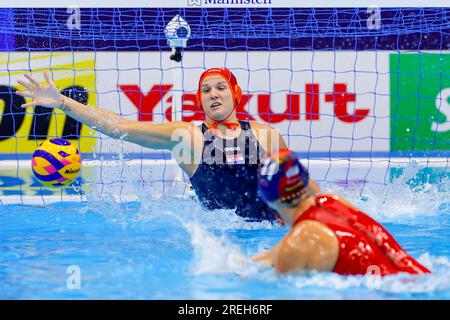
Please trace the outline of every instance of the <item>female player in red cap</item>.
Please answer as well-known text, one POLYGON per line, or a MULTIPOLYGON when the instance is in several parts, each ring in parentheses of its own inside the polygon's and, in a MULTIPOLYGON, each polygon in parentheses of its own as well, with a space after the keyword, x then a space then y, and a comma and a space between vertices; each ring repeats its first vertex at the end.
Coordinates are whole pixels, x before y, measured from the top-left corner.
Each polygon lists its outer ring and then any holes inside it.
POLYGON ((206 119, 200 128, 191 123, 183 122, 174 122, 163 124, 151 124, 123 119, 118 115, 100 108, 91 108, 61 94, 47 73, 44 74, 48 84, 43 85, 29 75, 25 75, 30 82, 19 81, 19 83, 29 90, 15 93, 25 97, 32 98, 32 102, 26 103, 22 107, 41 105, 50 108, 59 108, 69 116, 108 136, 132 142, 153 149, 171 149, 174 159, 189 177, 193 187, 201 203, 208 209, 235 209, 238 215, 254 220, 274 219, 275 214, 262 200, 257 193, 257 168, 266 152, 272 152, 286 146, 280 134, 269 125, 237 121, 236 110, 241 98, 242 92, 233 73, 227 69, 213 68, 205 71, 200 77, 196 96, 198 105, 204 110, 206 119))
POLYGON ((258 255, 254 259, 274 266, 278 273, 311 269, 322 271, 332 271, 343 275, 372 274, 377 274, 382 276, 402 272, 417 274, 429 273, 430 271, 419 263, 405 252, 396 241, 380 224, 347 202, 335 195, 316 195, 312 189, 307 171, 291 151, 284 149, 271 155, 264 160, 259 172, 258 183, 259 191, 268 205, 277 211, 291 228, 287 235, 271 250, 258 255))

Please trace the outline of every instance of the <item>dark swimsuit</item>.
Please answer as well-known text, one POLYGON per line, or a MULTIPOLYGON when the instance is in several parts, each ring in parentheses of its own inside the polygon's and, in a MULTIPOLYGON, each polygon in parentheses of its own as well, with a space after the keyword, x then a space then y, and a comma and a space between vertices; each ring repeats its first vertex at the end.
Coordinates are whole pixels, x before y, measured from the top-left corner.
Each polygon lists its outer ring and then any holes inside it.
POLYGON ((201 127, 204 137, 204 143, 202 160, 194 175, 189 179, 201 204, 208 209, 236 209, 237 215, 253 220, 275 220, 275 212, 266 205, 258 193, 257 186, 257 173, 261 160, 266 154, 254 135, 248 122, 239 121, 242 130, 238 138, 232 139, 223 139, 212 134, 204 123, 201 127))

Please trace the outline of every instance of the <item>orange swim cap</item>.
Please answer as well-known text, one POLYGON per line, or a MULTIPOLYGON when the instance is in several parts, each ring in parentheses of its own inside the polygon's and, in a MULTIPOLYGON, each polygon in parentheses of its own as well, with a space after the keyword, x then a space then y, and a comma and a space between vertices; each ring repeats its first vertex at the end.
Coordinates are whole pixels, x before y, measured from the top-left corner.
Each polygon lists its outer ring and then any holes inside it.
POLYGON ((240 87, 237 82, 237 80, 233 73, 229 70, 224 68, 210 68, 203 72, 199 79, 198 90, 196 96, 196 101, 198 106, 203 109, 201 101, 201 87, 202 83, 206 77, 213 75, 218 75, 225 79, 234 97, 235 104, 234 109, 236 108, 240 101, 242 97, 242 91, 240 87))

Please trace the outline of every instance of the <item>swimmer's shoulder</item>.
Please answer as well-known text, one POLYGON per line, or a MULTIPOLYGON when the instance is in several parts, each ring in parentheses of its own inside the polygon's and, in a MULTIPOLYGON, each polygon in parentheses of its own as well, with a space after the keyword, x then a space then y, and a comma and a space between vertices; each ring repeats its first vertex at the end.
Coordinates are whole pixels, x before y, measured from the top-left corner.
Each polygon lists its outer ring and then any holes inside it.
POLYGON ((339 242, 333 231, 325 225, 320 222, 311 220, 304 220, 294 226, 285 239, 278 253, 278 259, 276 265, 277 272, 282 273, 299 270, 308 269, 313 269, 323 271, 331 271, 335 266, 339 253, 339 242))
POLYGON ((250 125, 252 129, 257 130, 264 130, 262 129, 269 130, 275 130, 274 128, 269 125, 270 124, 256 122, 252 121, 253 122, 249 122, 250 125))
POLYGON ((280 149, 287 148, 287 147, 283 139, 278 130, 274 128, 268 124, 255 122, 249 122, 253 133, 258 141, 265 151, 269 153, 274 152, 280 149))
POLYGON ((318 199, 327 197, 326 198, 337 201, 350 208, 357 211, 362 211, 356 207, 352 204, 340 196, 339 196, 335 194, 322 194, 318 196, 318 199))

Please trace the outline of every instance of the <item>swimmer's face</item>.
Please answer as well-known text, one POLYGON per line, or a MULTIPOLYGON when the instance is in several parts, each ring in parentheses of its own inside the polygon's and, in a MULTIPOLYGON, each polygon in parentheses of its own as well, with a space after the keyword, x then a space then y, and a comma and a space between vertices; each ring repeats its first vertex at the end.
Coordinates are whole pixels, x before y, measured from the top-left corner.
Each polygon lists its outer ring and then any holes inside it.
POLYGON ((233 95, 227 82, 224 78, 218 75, 213 75, 206 78, 203 82, 201 86, 201 99, 203 107, 207 115, 211 118, 215 120, 223 120, 229 116, 234 106, 233 95))

